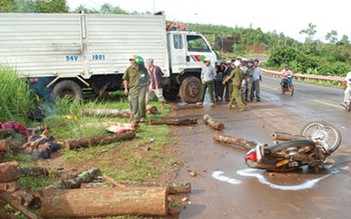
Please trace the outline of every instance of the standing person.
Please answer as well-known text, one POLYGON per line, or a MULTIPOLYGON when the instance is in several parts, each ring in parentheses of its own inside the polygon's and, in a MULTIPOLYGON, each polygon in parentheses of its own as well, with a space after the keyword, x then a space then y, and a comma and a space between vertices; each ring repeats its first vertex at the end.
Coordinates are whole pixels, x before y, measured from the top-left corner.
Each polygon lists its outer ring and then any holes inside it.
POLYGON ((256 101, 259 102, 261 101, 260 92, 260 82, 262 82, 262 70, 259 66, 259 60, 257 59, 255 59, 254 62, 252 78, 252 82, 250 100, 253 101, 255 95, 256 97, 256 101), (256 96, 255 94, 256 92, 256 96))
POLYGON ((242 99, 241 90, 242 82, 244 78, 244 73, 242 69, 240 68, 241 62, 238 60, 236 60, 233 64, 232 62, 232 66, 234 69, 229 76, 222 82, 224 83, 231 78, 233 78, 233 82, 232 85, 233 91, 231 99, 227 106, 227 109, 231 109, 234 102, 235 100, 240 109, 240 111, 246 111, 246 106, 243 101, 242 99))
POLYGON ((246 103, 246 99, 247 99, 246 97, 248 85, 247 79, 248 75, 248 67, 247 65, 248 63, 246 58, 242 58, 241 60, 241 64, 240 68, 242 69, 244 73, 244 77, 242 81, 241 92, 242 98, 245 105, 246 103))
POLYGON ((222 61, 220 65, 216 67, 215 72, 216 72, 215 79, 215 95, 217 102, 221 102, 223 97, 223 80, 224 74, 227 69, 226 63, 222 61))
POLYGON ((345 88, 344 95, 344 101, 346 105, 347 106, 351 106, 350 101, 351 84, 351 72, 348 72, 344 80, 344 90, 345 88))
POLYGON ((252 90, 253 80, 252 78, 254 70, 254 61, 253 59, 249 59, 248 63, 248 67, 247 72, 245 76, 246 80, 246 85, 245 98, 246 102, 252 102, 252 97, 251 99, 252 94, 252 90))
POLYGON ((143 58, 139 56, 135 56, 133 67, 135 70, 126 73, 123 77, 124 82, 130 90, 125 90, 125 95, 130 94, 130 101, 131 111, 133 114, 133 122, 139 123, 140 122, 145 122, 146 116, 146 95, 148 83, 150 77, 145 67, 143 58), (128 73, 136 73, 134 75, 128 73))
POLYGON ((137 73, 134 64, 134 60, 136 56, 137 55, 131 55, 129 59, 130 65, 126 70, 122 76, 124 88, 124 94, 127 96, 129 103, 130 116, 129 120, 132 121, 133 119, 133 115, 131 102, 130 100, 129 89, 134 86, 134 85, 136 78, 135 78, 137 73), (130 82, 132 83, 129 83, 130 82))
POLYGON ((161 82, 163 73, 159 66, 154 65, 154 60, 150 58, 146 60, 146 62, 150 76, 150 81, 149 89, 147 93, 146 103, 147 105, 149 100, 152 96, 151 95, 152 93, 156 95, 158 99, 161 103, 161 109, 164 109, 164 104, 165 100, 163 96, 163 91, 162 84, 161 82))
POLYGON ((201 76, 202 85, 201 98, 197 104, 198 106, 202 106, 205 97, 207 86, 209 91, 209 92, 211 100, 210 106, 214 106, 215 103, 214 98, 213 90, 214 86, 214 81, 215 73, 214 69, 211 65, 210 59, 206 58, 204 61, 205 66, 202 67, 201 76))
MULTIPOLYGON (((223 96, 227 102, 229 102, 231 97, 232 89, 232 79, 230 79, 225 83, 223 83, 223 89, 222 93, 224 94, 223 96)), ((225 79, 229 76, 233 69, 231 65, 231 63, 234 63, 235 59, 232 59, 230 63, 229 62, 226 70, 223 75, 224 80, 225 79)))

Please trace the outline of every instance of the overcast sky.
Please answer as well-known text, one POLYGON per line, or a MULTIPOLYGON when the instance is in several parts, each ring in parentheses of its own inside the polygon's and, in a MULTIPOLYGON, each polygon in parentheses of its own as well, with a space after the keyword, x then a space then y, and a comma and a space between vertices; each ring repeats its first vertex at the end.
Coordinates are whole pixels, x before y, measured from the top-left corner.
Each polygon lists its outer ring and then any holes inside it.
POLYGON ((251 0, 247 1, 227 0, 216 0, 212 1, 206 0, 66 0, 72 10, 81 4, 87 7, 99 9, 102 4, 108 3, 114 6, 118 6, 127 11, 150 12, 164 11, 168 20, 207 24, 224 25, 231 27, 237 26, 247 28, 251 26, 254 28, 260 28, 265 32, 271 32, 275 30, 278 34, 282 32, 287 36, 291 37, 300 41, 304 41, 306 35, 299 34, 300 30, 307 29, 309 23, 316 25, 317 32, 314 39, 324 40, 326 34, 332 30, 337 30, 339 40, 343 35, 347 35, 351 40, 351 26, 349 22, 348 15, 350 11, 347 0, 335 0, 331 1, 319 0, 296 0, 292 1, 282 0, 251 0))

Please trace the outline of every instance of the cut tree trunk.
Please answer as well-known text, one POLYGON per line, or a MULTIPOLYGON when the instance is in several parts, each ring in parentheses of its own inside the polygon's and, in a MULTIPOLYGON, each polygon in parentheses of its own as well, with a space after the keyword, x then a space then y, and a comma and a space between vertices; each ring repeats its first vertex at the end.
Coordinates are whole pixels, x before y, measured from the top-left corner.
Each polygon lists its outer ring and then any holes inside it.
POLYGON ((0 140, 0 151, 9 151, 10 150, 9 143, 7 140, 0 140))
POLYGON ((64 143, 66 148, 69 149, 75 149, 83 147, 87 147, 90 145, 108 144, 120 141, 129 140, 134 138, 136 133, 132 131, 128 131, 118 134, 98 135, 79 139, 69 140, 65 141, 64 143))
POLYGON ((146 113, 154 115, 158 114, 158 110, 156 106, 148 105, 146 107, 146 113))
POLYGON ((301 140, 306 140, 306 137, 302 135, 295 135, 283 132, 280 132, 276 131, 271 135, 272 139, 284 141, 301 140))
POLYGON ((17 180, 21 177, 26 176, 38 176, 45 175, 45 176, 49 174, 48 168, 42 167, 34 167, 20 168, 18 164, 18 162, 14 161, 12 162, 0 163, 0 183, 3 182, 9 182, 17 180))
MULTIPOLYGON (((110 181, 112 185, 107 185, 104 183, 83 183, 81 184, 81 188, 105 188, 107 187, 112 188, 112 186, 116 186, 115 189, 123 189, 121 190, 127 189, 131 189, 135 187, 159 187, 163 186, 161 184, 153 183, 148 183, 124 184, 118 183, 117 182, 118 186, 114 183, 109 180, 107 181, 110 181)), ((191 191, 191 183, 171 183, 167 185, 168 189, 167 194, 173 195, 181 193, 190 193, 191 191)), ((106 176, 104 175, 105 180, 106 176)))
POLYGON ((86 183, 91 182, 99 176, 101 175, 101 171, 97 168, 93 168, 80 174, 75 178, 70 180, 61 181, 55 184, 54 185, 53 187, 57 189, 69 189, 80 188, 82 183, 86 183))
POLYGON ((256 147, 257 143, 250 141, 245 140, 245 139, 233 137, 228 136, 217 133, 215 133, 214 138, 214 140, 225 143, 230 144, 236 145, 237 146, 242 147, 246 149, 251 149, 255 147, 256 147))
MULTIPOLYGON (((83 109, 82 111, 83 115, 87 116, 104 117, 114 117, 129 118, 130 116, 130 110, 128 109, 95 109, 90 108, 86 109, 83 109)), ((156 106, 148 105, 146 107, 146 113, 154 115, 158 114, 158 110, 156 106)))
POLYGON ((19 211, 28 218, 31 219, 38 219, 38 218, 35 214, 31 212, 19 202, 13 199, 11 195, 11 193, 7 192, 3 192, 1 193, 0 194, 0 199, 7 203, 15 209, 19 211))
POLYGON ((184 125, 197 124, 197 119, 195 118, 188 118, 184 119, 178 118, 158 119, 152 118, 149 121, 149 123, 152 125, 184 125))
POLYGON ((85 189, 62 190, 50 189, 44 191, 41 197, 41 216, 47 218, 63 218, 86 217, 102 217, 118 215, 145 215, 166 216, 168 212, 167 189, 166 187, 154 187, 152 188, 134 188, 130 190, 120 190, 113 188, 85 189))
POLYGON ((130 116, 130 110, 128 109, 83 109, 82 113, 86 116, 103 117, 116 117, 129 118, 130 116))
POLYGON ((205 114, 203 117, 204 122, 211 127, 216 130, 221 131, 223 130, 225 126, 224 125, 223 123, 218 121, 218 120, 213 119, 209 114, 205 114))

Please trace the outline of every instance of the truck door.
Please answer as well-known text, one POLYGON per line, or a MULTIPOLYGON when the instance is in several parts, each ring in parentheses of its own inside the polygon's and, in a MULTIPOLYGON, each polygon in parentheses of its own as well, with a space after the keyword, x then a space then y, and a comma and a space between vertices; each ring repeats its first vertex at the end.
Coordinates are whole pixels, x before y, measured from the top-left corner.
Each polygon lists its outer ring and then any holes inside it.
POLYGON ((210 46, 206 40, 200 35, 192 34, 194 35, 190 34, 186 36, 187 49, 186 54, 186 62, 187 68, 192 67, 197 67, 202 66, 202 63, 205 58, 209 58, 212 62, 213 66, 216 61, 216 56, 214 52, 212 51, 210 46))
POLYGON ((169 45, 169 50, 171 53, 171 60, 172 72, 175 73, 179 73, 183 70, 185 65, 186 65, 186 50, 184 40, 184 35, 179 33, 171 33, 173 34, 169 34, 168 37, 169 42, 171 42, 169 45))

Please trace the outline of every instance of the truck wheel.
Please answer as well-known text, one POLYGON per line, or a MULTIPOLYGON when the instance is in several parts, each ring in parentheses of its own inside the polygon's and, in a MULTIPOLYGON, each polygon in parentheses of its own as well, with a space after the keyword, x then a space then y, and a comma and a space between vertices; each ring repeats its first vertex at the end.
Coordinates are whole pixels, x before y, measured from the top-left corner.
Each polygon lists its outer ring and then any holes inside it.
POLYGON ((75 82, 70 80, 64 80, 56 84, 52 90, 51 95, 51 99, 52 101, 56 101, 57 98, 63 98, 67 96, 71 97, 73 101, 79 101, 83 99, 83 96, 81 87, 75 82))
POLYGON ((182 100, 187 103, 195 103, 198 101, 199 101, 201 93, 201 83, 200 79, 194 76, 189 76, 182 81, 180 88, 179 94, 182 100))

